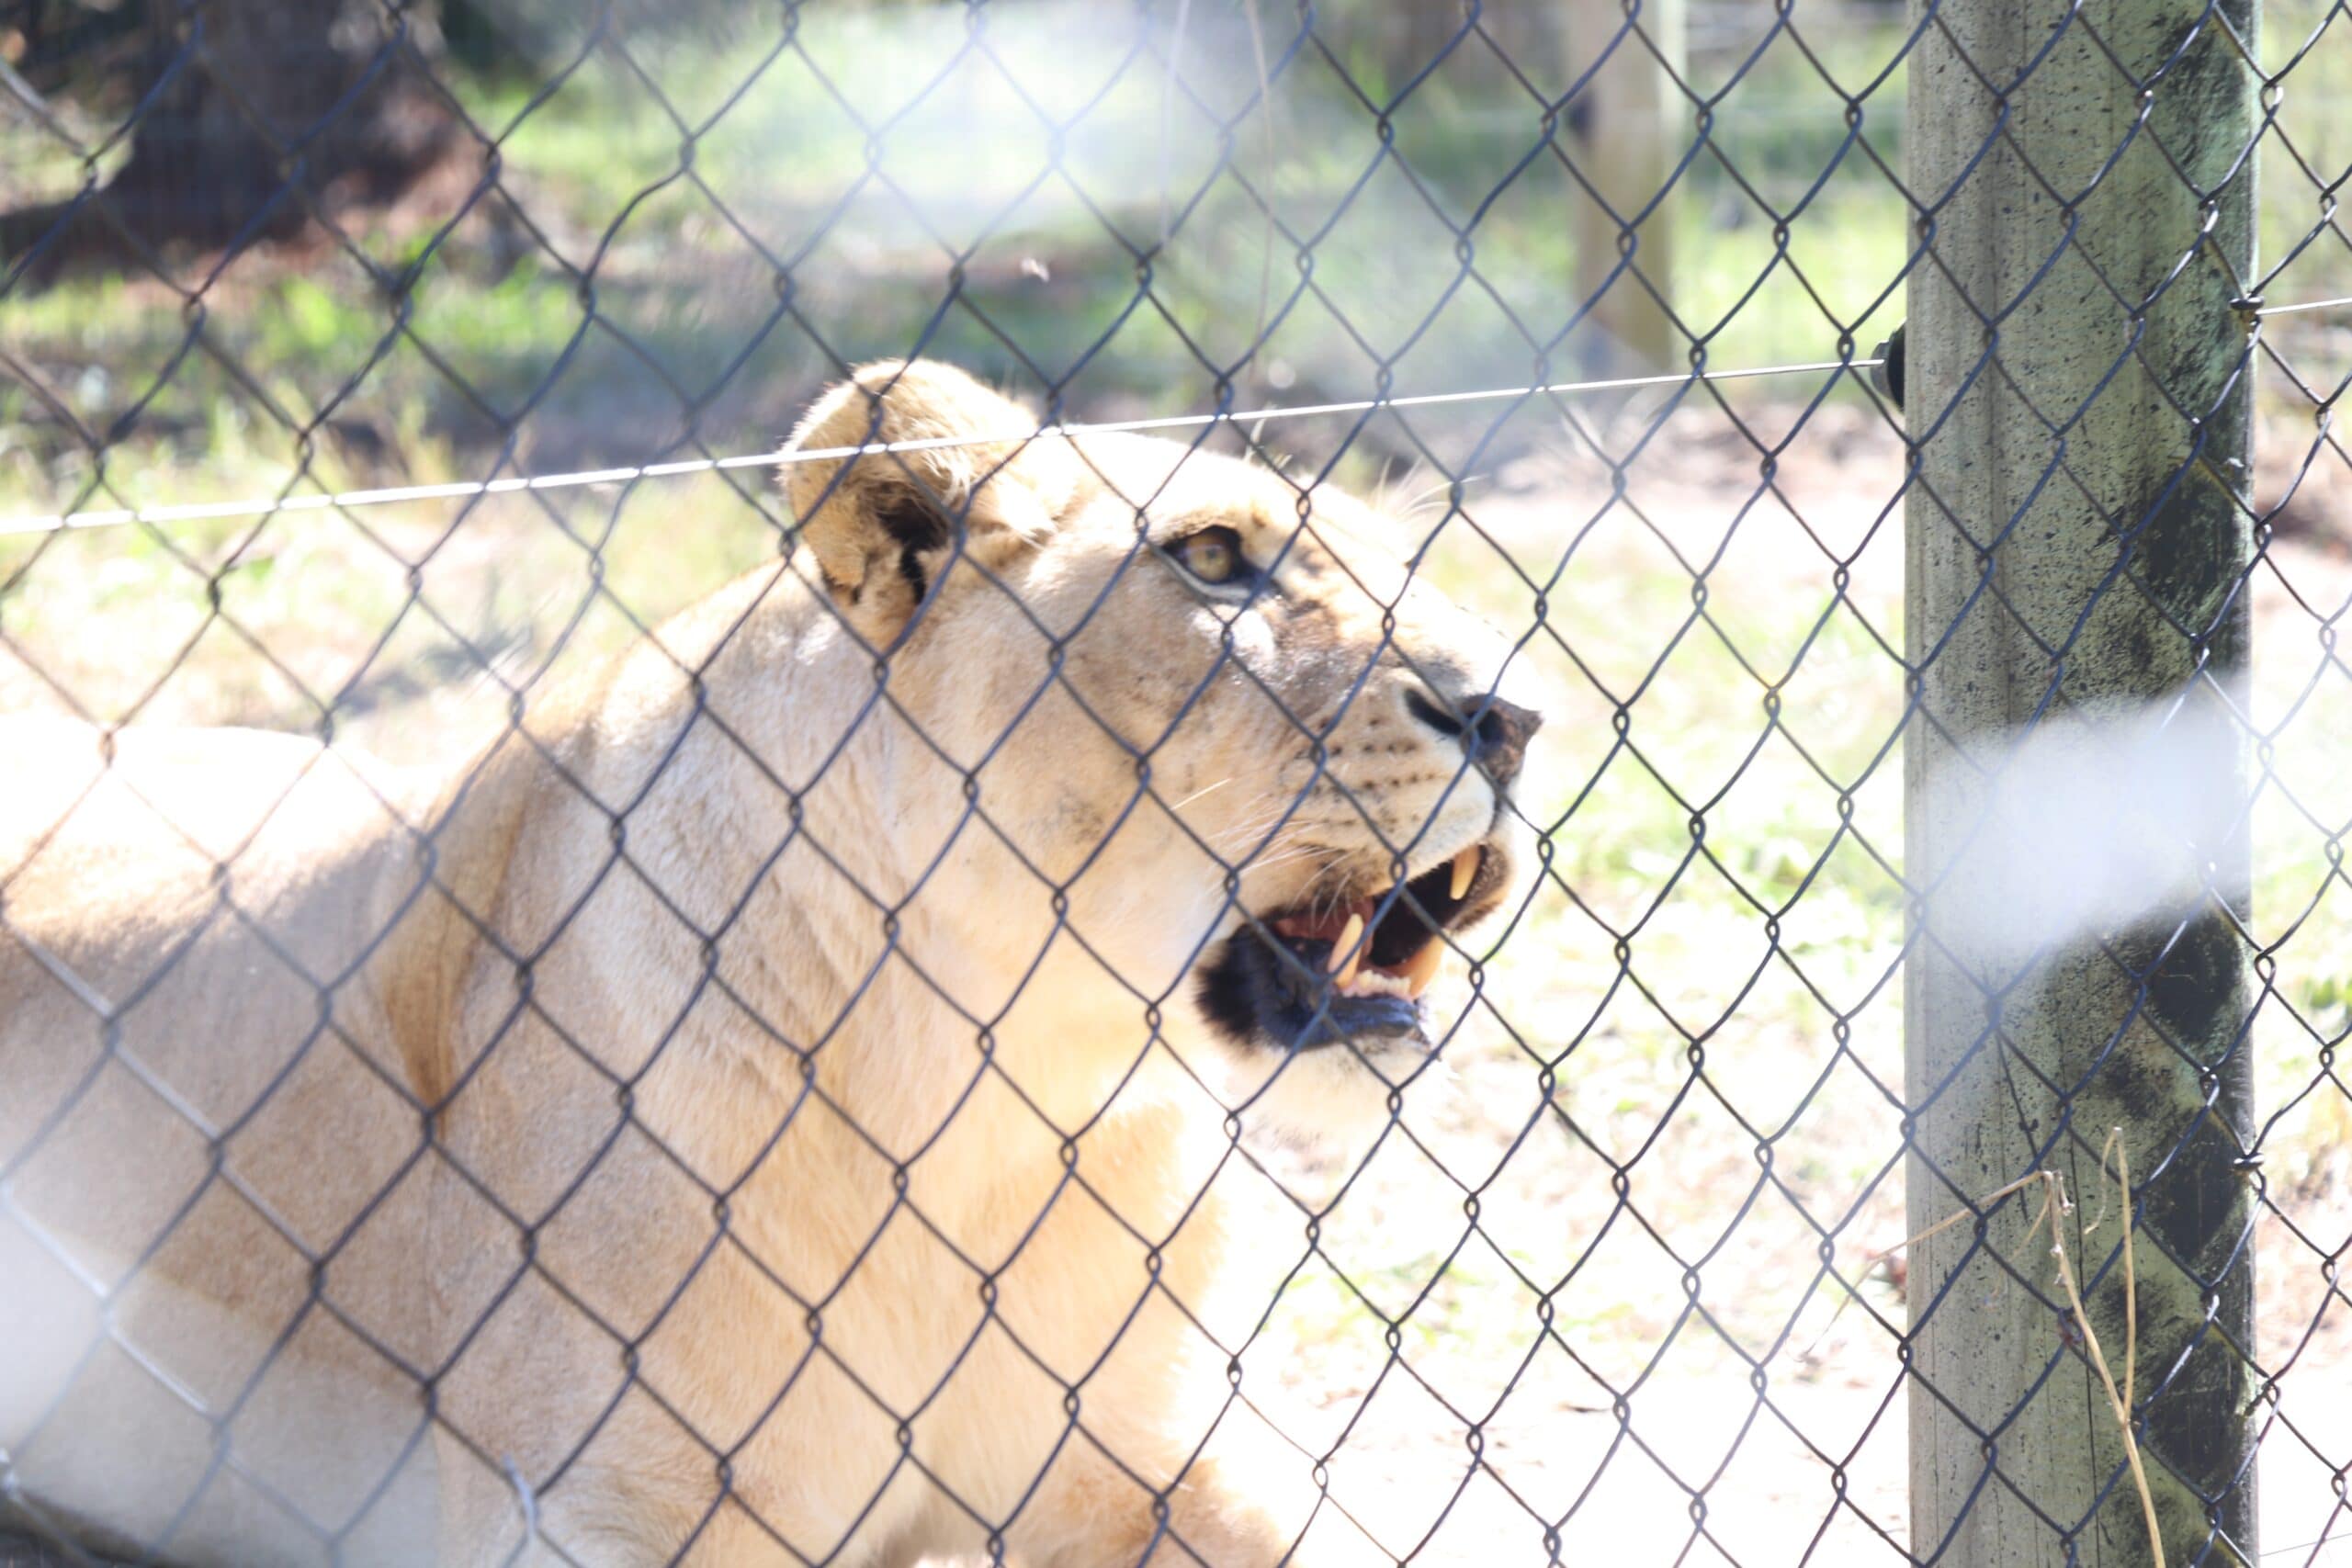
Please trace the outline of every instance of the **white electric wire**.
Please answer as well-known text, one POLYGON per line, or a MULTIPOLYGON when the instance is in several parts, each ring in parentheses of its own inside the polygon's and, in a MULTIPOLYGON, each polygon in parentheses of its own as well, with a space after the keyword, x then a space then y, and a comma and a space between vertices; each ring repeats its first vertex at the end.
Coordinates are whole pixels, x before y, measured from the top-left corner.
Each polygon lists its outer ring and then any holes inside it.
POLYGON ((2352 306, 2352 297, 2341 297, 2274 306, 2263 306, 2253 313, 2261 318, 2336 309, 2352 306))
POLYGON ((132 509, 90 510, 0 519, 0 536, 51 534, 77 530, 322 511, 422 501, 549 491, 728 470, 780 468, 802 463, 1035 440, 1183 429, 1510 399, 1744 379, 1778 375, 1874 367, 1883 362, 1875 358, 1856 359, 1540 385, 1085 423, 1066 423, 987 435, 966 435, 819 448, 785 449, 727 457, 691 459, 537 476, 351 491, 327 494, 255 498, 132 509))

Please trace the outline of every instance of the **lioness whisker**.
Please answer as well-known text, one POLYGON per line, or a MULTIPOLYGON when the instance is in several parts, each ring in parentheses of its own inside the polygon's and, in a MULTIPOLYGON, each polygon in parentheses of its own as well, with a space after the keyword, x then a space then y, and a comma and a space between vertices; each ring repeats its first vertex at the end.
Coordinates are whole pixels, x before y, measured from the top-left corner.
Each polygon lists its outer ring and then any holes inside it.
POLYGON ((1195 791, 1168 807, 1172 812, 1180 812, 1193 804, 1231 783, 1233 777, 1229 775, 1195 791))

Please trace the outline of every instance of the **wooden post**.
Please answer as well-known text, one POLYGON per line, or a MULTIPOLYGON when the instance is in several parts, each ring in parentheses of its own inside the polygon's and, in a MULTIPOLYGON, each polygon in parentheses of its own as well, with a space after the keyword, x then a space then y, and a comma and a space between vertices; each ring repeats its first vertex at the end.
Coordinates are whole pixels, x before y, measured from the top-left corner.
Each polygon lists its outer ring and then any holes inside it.
POLYGON ((1951 1566, 2250 1562, 2255 1556, 2250 1369, 2232 1344, 2251 1345, 2250 1200, 2237 1156, 2252 1141, 2249 947, 2232 921, 2248 913, 2251 739, 2229 710, 2247 670, 2249 318, 2237 296, 2251 265, 2256 77, 2228 30, 2252 50, 2258 0, 2155 0, 2075 8, 2063 0, 1911 0, 1923 28, 1910 64, 1907 176, 1926 251, 1911 270, 1903 385, 1917 470, 1907 499, 1906 643, 1917 702, 1906 734, 1906 876, 1915 897, 1905 978, 1909 1224, 1916 1234, 2038 1168, 2058 1171, 2075 1207, 2057 1219, 2097 1341, 2120 1385, 2134 1345, 2129 1397, 2163 1551, 2154 1550, 2120 1428, 2056 1277, 2037 1182, 1916 1247, 1908 1267, 1912 1553, 1951 1566), (2101 1148, 2117 1127, 2139 1190, 2133 1251, 2137 1325, 2128 1325, 2119 1204, 2102 1176, 2101 1148))
POLYGON ((1604 375, 1672 369, 1687 367, 1690 343, 1657 301, 1673 299, 1676 191, 1660 196, 1690 142, 1690 103, 1669 74, 1686 68, 1686 0, 1568 0, 1566 16, 1568 82, 1593 73, 1566 106, 1566 147, 1589 190, 1579 189, 1571 199, 1577 305, 1590 303, 1589 316, 1570 336, 1572 345, 1604 344, 1578 355, 1581 367, 1604 375))

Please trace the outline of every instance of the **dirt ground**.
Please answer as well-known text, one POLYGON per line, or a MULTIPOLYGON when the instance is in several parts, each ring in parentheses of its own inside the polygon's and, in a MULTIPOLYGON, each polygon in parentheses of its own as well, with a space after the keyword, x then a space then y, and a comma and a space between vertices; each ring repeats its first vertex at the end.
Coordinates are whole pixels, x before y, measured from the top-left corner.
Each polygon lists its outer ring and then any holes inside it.
MULTIPOLYGON (((1616 479, 1566 427, 1472 481, 1431 574, 1528 640, 1551 718, 1529 763, 1531 819, 1552 830, 1553 870, 1473 993, 1458 973, 1441 994, 1462 1028, 1363 1168, 1267 1150, 1262 1196, 1285 1224, 1266 1261, 1296 1270, 1244 1355, 1245 1391, 1282 1402, 1281 1423, 1306 1453, 1327 1457, 1332 1495, 1401 1559, 1464 1564, 1545 1561, 1574 1562, 1895 1562, 1908 1544, 1901 1259, 1876 1260, 1903 1241, 1899 889, 1849 843, 1790 908, 1773 954, 1747 886, 1791 894, 1832 840, 1838 794, 1791 744, 1758 746, 1768 685, 1780 694, 1785 734, 1849 784, 1855 829, 1885 854, 1901 854, 1900 756, 1875 762, 1900 705, 1901 446, 1869 408, 1750 402, 1739 412, 1768 445, 1796 425, 1764 485, 1757 446, 1719 412, 1690 407, 1616 479), (1721 874, 1684 871, 1686 798, 1704 798, 1721 874), (1613 755, 1620 700, 1642 765, 1613 755), (1823 1237, 1857 1298, 1822 1273, 1823 1237), (1640 926, 1626 960, 1613 933, 1640 926)), ((280 521, 249 550, 218 529, 188 547, 200 563, 244 550, 222 600, 290 673, 203 616, 203 578, 153 542, 78 539, 38 564, 9 607, 0 712, 60 711, 66 694, 151 722, 309 723, 291 682, 353 694, 342 734, 397 758, 495 730, 505 704, 450 638, 410 615, 381 658, 373 649, 408 586, 381 547, 323 517, 280 521)), ((2265 1434, 2260 1496, 2266 1562, 2352 1564, 2340 1470, 2352 1456, 2352 1303, 2330 1279, 2352 1234, 2352 1096, 2323 1076, 2321 1039, 2345 1031, 2352 926, 2341 893, 2284 931, 2325 863, 2325 837, 2274 802, 2257 840, 2257 917, 2278 947, 2278 992, 2313 1029, 2271 1009, 2256 1030, 2267 1198, 2255 1236, 2261 1358, 2282 1373, 2265 1434)), ((2260 720, 2277 726, 2276 773, 2352 818, 2352 673, 2331 656, 2334 617, 2352 598, 2352 468, 2326 453, 2283 512, 2253 589, 2260 720)), ((446 616, 509 672, 529 665, 535 621, 564 617, 588 551, 543 515, 486 512, 435 555, 422 580, 446 616)), ((772 548, 764 523, 684 537, 653 502, 582 496, 566 513, 650 620, 772 548)), ((2310 442, 2310 425, 2265 432, 2264 502, 2282 495, 2310 442)), ((582 656, 637 635, 628 620, 591 604, 582 656)), ((446 515, 375 518, 386 542, 434 539, 446 515)), ((1634 404, 1609 420, 1601 439, 1622 453, 1645 412, 1634 404)))
MULTIPOLYGON (((1835 1061, 1827 1012, 1765 985, 1732 1002, 1707 970, 1747 976, 1759 917, 1735 898, 1670 900, 1633 958, 1668 1006, 1711 998, 1702 1083, 1673 1031, 1634 1024, 1616 962, 1596 927, 1538 897, 1530 958, 1496 966, 1480 1010, 1447 1052, 1453 1078, 1370 1163, 1324 1231, 1323 1252, 1342 1261, 1415 1258, 1355 1284, 1386 1310, 1414 1309, 1392 1358, 1373 1318, 1302 1315, 1273 1375, 1314 1412, 1297 1436, 1311 1450, 1334 1442, 1333 1494, 1400 1521, 1383 1540, 1401 1555, 1429 1529, 1417 1562, 1544 1561, 1551 1524, 1568 1562, 1895 1562, 1908 1547, 1901 1259, 1870 1262, 1904 1240, 1898 1113, 1853 1070, 1867 1066, 1893 1093, 1902 1086, 1899 981, 1860 1011, 1847 1059, 1835 1061), (1815 1224, 1830 1231, 1843 1277, 1866 1281, 1858 1300, 1819 1272, 1815 1224), (1778 1135, 1775 1185, 1732 1108, 1778 1135), (1629 1173, 1621 1203, 1604 1149, 1629 1173), (1559 1060, 1550 1095, 1539 1085, 1544 1057, 1559 1060)), ((1834 404, 1811 415, 1761 487, 1757 449, 1725 422, 1677 417, 1676 439, 1630 466, 1620 502, 1606 466, 1563 449, 1505 469, 1471 513, 1522 562, 1558 558, 1566 528, 1600 520, 1548 596, 1548 614, 1597 670, 1626 648, 1594 631, 1637 614, 1628 585, 1676 577, 1662 557, 1705 564, 1723 625, 1804 625, 1826 604, 1837 558, 1849 562, 1849 601, 1901 648, 1901 446, 1868 410, 1834 404)), ((2352 1458, 2352 1301, 2332 1281, 2352 1227, 2352 1099, 2322 1074, 2309 1040, 2273 1010, 2256 1031, 2268 1187, 2254 1243, 2260 1356, 2281 1374, 2261 1447, 2260 1536, 2266 1562, 2352 1563, 2341 1466, 2352 1458)), ((2327 660, 2326 627, 2352 599, 2352 469, 2314 462, 2253 582, 2261 722, 2278 725, 2282 776, 2307 743, 2341 776, 2345 670, 2327 660)), ((2345 933, 2307 928, 2280 946, 2282 987, 2341 1038, 2345 933)), ((1590 681, 1565 673, 1545 763, 1580 787, 1611 708, 1590 681)), ((1824 985, 1850 993, 1893 970, 1899 924, 1855 920, 1821 937, 1824 985)), ((2263 887, 2287 885, 2286 859, 2317 866, 2322 837, 2287 824, 2257 843, 2263 887)), ((1899 765, 1864 796, 1857 819, 1899 824, 1899 765)), ((2280 469, 2301 466, 2309 425, 2264 436, 2280 469)), ((1297 1191, 1332 1191, 1348 1173, 1303 1166, 1283 1174, 1297 1191)), ((1812 694, 1790 697, 1827 705, 1869 656, 1812 694)), ((1744 723, 1711 699, 1696 705, 1701 723, 1744 723)), ((1676 709, 1670 668, 1643 700, 1676 709)), ((1611 908, 1606 876, 1577 887, 1597 909, 1611 908)), ((2266 468, 2267 507, 2286 482, 2266 468)), ((1622 821, 1592 807, 1596 833, 1622 821)))

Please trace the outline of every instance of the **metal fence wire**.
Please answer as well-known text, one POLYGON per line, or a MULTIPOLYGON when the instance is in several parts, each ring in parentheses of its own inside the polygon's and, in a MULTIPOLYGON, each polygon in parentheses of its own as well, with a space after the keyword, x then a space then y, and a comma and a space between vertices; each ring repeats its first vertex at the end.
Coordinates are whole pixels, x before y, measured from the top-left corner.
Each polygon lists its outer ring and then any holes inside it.
POLYGON ((414 0, 4 0, 0 26, 0 1561, 205 1563, 2352 1562, 2352 1095, 2336 1060, 2351 1020, 2351 458, 2332 426, 2352 365, 2350 17, 2321 0, 1944 0, 873 5, 414 0))

